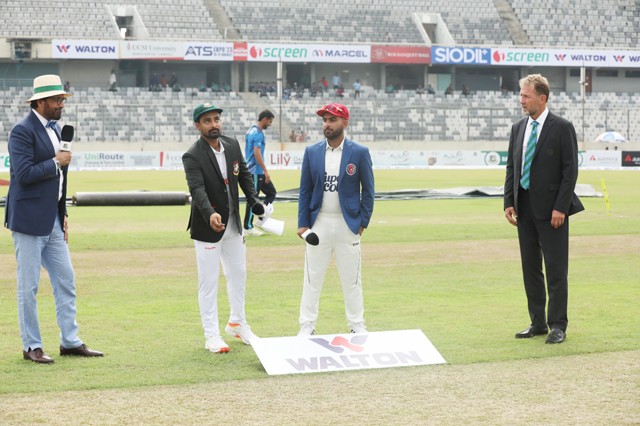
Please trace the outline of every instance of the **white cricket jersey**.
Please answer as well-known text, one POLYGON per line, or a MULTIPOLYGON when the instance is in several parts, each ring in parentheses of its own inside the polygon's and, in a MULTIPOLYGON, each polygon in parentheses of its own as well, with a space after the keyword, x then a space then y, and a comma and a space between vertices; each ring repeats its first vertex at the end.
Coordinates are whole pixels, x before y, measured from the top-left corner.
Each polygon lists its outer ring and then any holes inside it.
POLYGON ((231 197, 231 192, 229 188, 229 182, 227 172, 227 165, 226 158, 224 152, 225 151, 222 142, 219 141, 220 151, 216 151, 212 146, 211 148, 215 156, 225 183, 227 192, 229 208, 229 216, 231 217, 235 210, 235 206, 231 197))
POLYGON ((325 162, 324 193, 320 213, 339 214, 341 213, 338 191, 338 181, 339 171, 343 149, 344 138, 343 140, 337 148, 332 148, 326 141, 325 162))

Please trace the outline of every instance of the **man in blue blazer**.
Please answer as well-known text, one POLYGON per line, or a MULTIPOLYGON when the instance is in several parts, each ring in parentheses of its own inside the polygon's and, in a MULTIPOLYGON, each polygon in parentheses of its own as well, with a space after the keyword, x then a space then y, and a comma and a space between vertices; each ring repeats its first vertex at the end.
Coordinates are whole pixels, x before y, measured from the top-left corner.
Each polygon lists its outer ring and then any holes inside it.
POLYGON ((514 336, 520 339, 549 334, 545 343, 556 344, 565 341, 567 327, 569 226, 569 216, 585 209, 574 192, 578 174, 578 153, 576 133, 572 123, 550 112, 547 107, 550 90, 548 80, 539 74, 532 74, 520 80, 520 104, 526 117, 514 124, 511 131, 504 191, 504 209, 506 218, 512 225, 517 226, 525 290, 531 324, 514 336), (543 259, 546 273, 546 286, 542 265, 543 259), (548 292, 548 309, 545 313, 548 292))
POLYGON ((23 345, 23 358, 38 363, 50 363, 54 360, 44 353, 38 319, 36 297, 39 285, 41 265, 47 270, 52 285, 56 308, 57 321, 61 331, 60 354, 90 357, 103 356, 101 352, 90 350, 78 336, 78 325, 76 321, 76 303, 75 278, 67 244, 68 236, 66 202, 67 174, 72 152, 60 150, 60 128, 57 122, 61 117, 66 99, 72 95, 64 92, 60 77, 56 75, 44 75, 34 79, 34 94, 28 101, 32 110, 13 127, 9 135, 8 148, 11 162, 10 171, 10 183, 5 211, 5 226, 12 231, 17 263, 17 295, 20 332, 23 345))
POLYGON ((306 240, 303 291, 299 317, 300 327, 299 335, 306 336, 314 334, 317 319, 320 294, 330 257, 334 254, 343 290, 346 316, 351 332, 362 333, 367 331, 364 321, 364 307, 361 280, 361 255, 360 242, 363 231, 368 227, 373 211, 375 189, 371 158, 367 148, 346 138, 344 132, 349 122, 349 110, 343 105, 331 102, 316 112, 323 120, 323 132, 327 140, 308 146, 305 150, 301 172, 298 212, 298 235, 306 240))

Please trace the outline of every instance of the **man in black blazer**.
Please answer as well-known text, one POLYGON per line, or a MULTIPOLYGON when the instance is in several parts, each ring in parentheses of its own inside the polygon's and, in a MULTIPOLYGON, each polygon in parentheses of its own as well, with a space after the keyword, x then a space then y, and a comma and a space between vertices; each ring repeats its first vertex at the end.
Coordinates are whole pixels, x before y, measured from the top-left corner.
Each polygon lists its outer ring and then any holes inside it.
POLYGON ((550 90, 548 80, 539 74, 532 74, 520 80, 520 104, 526 117, 514 124, 511 131, 504 191, 504 209, 506 218, 512 225, 517 226, 525 288, 531 325, 514 336, 518 338, 528 338, 549 333, 545 343, 560 343, 565 340, 567 324, 569 216, 585 209, 574 192, 578 174, 578 153, 576 133, 572 123, 550 112, 547 107, 550 90), (547 285, 545 290, 545 279, 542 267, 543 258, 545 266, 547 285), (549 300, 547 316, 545 312, 547 291, 549 300))
POLYGON ((187 151, 182 158, 192 201, 188 228, 196 249, 198 272, 198 297, 202 323, 205 335, 205 349, 215 353, 229 352, 229 347, 220 336, 218 320, 217 295, 219 270, 222 263, 230 306, 230 317, 224 331, 249 345, 255 337, 245 319, 246 250, 239 213, 239 185, 255 215, 264 215, 264 207, 257 199, 252 176, 248 170, 238 142, 233 138, 221 135, 222 127, 221 114, 223 110, 210 103, 205 103, 196 107, 193 113, 194 124, 202 136, 187 151))

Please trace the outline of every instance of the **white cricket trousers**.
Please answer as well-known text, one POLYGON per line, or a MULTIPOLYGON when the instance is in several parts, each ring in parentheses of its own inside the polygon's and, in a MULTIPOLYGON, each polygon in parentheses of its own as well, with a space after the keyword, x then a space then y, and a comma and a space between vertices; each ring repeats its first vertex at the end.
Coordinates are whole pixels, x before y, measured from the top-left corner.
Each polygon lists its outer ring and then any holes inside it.
POLYGON ((246 248, 243 237, 237 230, 235 220, 232 216, 226 226, 225 233, 220 241, 216 243, 211 243, 194 240, 197 261, 198 275, 198 299, 200 312, 205 338, 215 335, 220 335, 217 304, 218 284, 221 263, 227 283, 227 291, 230 307, 230 313, 229 322, 239 324, 246 324, 245 313, 246 259, 246 248))
POLYGON ((319 243, 316 247, 306 243, 304 271, 304 279, 299 321, 301 325, 310 322, 315 325, 318 315, 320 296, 327 268, 332 255, 335 254, 336 264, 343 291, 346 317, 349 327, 364 323, 364 306, 361 279, 361 258, 360 235, 353 233, 348 227, 341 213, 335 214, 320 213, 317 218, 311 230, 318 235, 319 243))

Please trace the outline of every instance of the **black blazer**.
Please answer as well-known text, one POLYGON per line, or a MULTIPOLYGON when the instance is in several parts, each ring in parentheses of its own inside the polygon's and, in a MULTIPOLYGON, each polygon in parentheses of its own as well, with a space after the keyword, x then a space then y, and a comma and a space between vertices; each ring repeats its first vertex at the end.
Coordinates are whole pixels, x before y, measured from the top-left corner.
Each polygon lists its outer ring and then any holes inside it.
MULTIPOLYGON (((215 155, 207 141, 201 137, 183 154, 182 159, 191 197, 191 210, 188 227, 192 239, 207 242, 218 242, 225 232, 216 232, 211 228, 209 219, 212 213, 219 213, 225 226, 228 224, 230 208, 226 186, 215 155)), ((239 200, 238 185, 242 190, 251 206, 258 203, 254 187, 253 178, 246 166, 245 160, 237 140, 226 136, 220 136, 220 142, 223 146, 227 165, 227 174, 232 203, 234 202, 236 223, 239 232, 242 233, 241 222, 239 212, 239 200)))
MULTIPOLYGON (((549 112, 544 124, 536 146, 531 166, 531 181, 529 190, 534 217, 539 220, 550 220, 553 209, 570 215, 583 211, 584 207, 574 192, 578 174, 578 157, 577 138, 573 124, 565 119, 549 112)), ((513 206, 518 213, 518 197, 519 183, 521 176, 524 138, 528 116, 512 125, 508 154, 504 192, 504 209, 513 206)))

